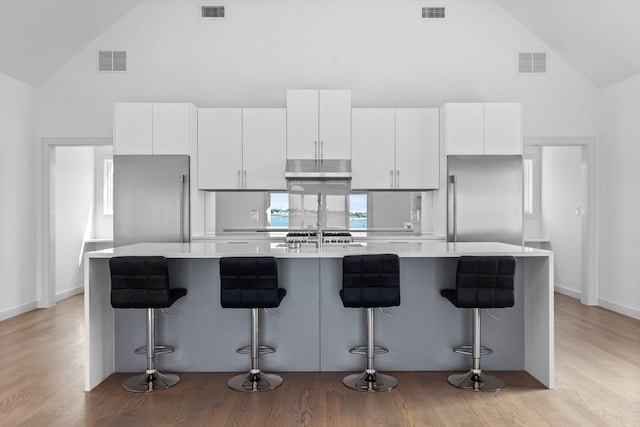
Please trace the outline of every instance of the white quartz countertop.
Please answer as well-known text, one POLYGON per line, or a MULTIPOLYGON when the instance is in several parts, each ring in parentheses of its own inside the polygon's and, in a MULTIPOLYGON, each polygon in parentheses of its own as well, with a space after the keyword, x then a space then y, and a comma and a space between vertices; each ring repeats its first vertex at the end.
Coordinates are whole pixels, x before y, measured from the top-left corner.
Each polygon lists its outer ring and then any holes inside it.
POLYGON ((321 249, 309 243, 293 250, 281 242, 257 241, 227 242, 165 243, 142 243, 90 252, 85 255, 89 258, 110 258, 116 256, 163 256, 169 258, 219 258, 229 256, 273 256, 277 258, 339 258, 346 255, 392 253, 404 258, 417 257, 457 257, 467 255, 485 255, 490 256, 507 255, 522 257, 550 256, 552 252, 544 250, 495 242, 467 242, 451 243, 429 240, 397 242, 390 241, 380 242, 373 241, 348 244, 325 244, 321 249))

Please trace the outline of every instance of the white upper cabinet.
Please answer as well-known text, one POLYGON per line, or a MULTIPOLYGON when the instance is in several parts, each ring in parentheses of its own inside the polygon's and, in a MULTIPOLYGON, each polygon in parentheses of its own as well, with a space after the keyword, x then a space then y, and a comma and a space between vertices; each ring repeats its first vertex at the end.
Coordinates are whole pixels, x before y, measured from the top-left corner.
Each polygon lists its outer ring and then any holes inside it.
POLYGON ((114 103, 114 155, 163 155, 167 154, 182 155, 189 155, 191 139, 195 138, 196 128, 196 110, 192 103, 114 103))
POLYGON ((396 189, 437 189, 439 185, 439 108, 405 108, 396 110, 396 136, 395 143, 396 189))
POLYGON ((286 188, 286 182, 284 176, 286 161, 286 110, 274 108, 241 109, 237 108, 199 108, 198 113, 198 188, 205 190, 228 190, 239 189, 282 190, 286 188))
POLYGON ((220 189, 241 189, 243 185, 242 166, 242 108, 198 108, 198 188, 211 190, 220 189))
POLYGON ((501 155, 522 154, 522 128, 521 103, 447 103, 441 109, 441 128, 444 145, 447 155, 501 155))
POLYGON ((286 190, 285 170, 286 164, 286 109, 280 108, 251 108, 243 110, 243 119, 242 123, 243 135, 243 176, 245 189, 286 190))
POLYGON ((395 110, 391 108, 353 108, 352 113, 352 177, 351 188, 356 189, 393 189, 395 180, 395 110))
POLYGON ((416 109, 365 108, 352 110, 352 168, 353 174, 352 189, 411 189, 415 190, 439 188, 439 109, 416 109))
POLYGON ((347 159, 351 157, 351 90, 287 90, 287 147, 286 157, 293 159, 347 159))
POLYGON ((152 128, 152 103, 115 103, 113 113, 113 122, 114 126, 113 133, 114 140, 113 155, 139 155, 152 154, 153 131, 152 128))
POLYGON ((196 109, 192 104, 178 103, 155 103, 153 106, 153 154, 182 155, 190 153, 190 139, 195 129, 195 117, 196 109))
POLYGON ((523 154, 522 141, 522 112, 520 103, 486 103, 484 106, 484 119, 485 125, 484 130, 485 140, 484 151, 486 155, 495 154, 523 154))

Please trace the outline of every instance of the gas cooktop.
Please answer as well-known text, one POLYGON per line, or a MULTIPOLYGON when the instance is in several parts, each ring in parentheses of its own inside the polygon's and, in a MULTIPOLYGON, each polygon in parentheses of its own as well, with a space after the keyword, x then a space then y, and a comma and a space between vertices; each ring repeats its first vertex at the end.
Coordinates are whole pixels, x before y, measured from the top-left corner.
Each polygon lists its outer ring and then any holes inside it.
MULTIPOLYGON (((350 232, 345 231, 324 231, 322 234, 322 243, 349 243, 354 242, 350 232)), ((294 231, 288 233, 285 238, 285 243, 304 243, 315 242, 317 237, 317 231, 311 231, 307 232, 303 231, 294 231)))

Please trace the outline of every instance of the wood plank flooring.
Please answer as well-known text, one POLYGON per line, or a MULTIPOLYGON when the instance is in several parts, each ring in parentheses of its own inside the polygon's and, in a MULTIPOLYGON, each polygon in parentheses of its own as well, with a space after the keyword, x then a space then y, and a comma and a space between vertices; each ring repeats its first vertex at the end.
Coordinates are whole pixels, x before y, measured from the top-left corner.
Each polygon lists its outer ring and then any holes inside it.
POLYGON ((393 372, 400 382, 398 388, 387 393, 371 394, 352 391, 341 385, 342 373, 281 373, 285 381, 279 389, 250 395, 233 391, 226 386, 229 373, 183 373, 179 384, 172 389, 152 394, 132 394, 121 389, 120 384, 126 374, 114 374, 92 392, 84 393, 83 300, 81 295, 67 299, 51 309, 37 310, 0 322, 0 426, 11 426, 341 426, 640 426, 640 321, 596 307, 587 307, 568 297, 556 294, 555 324, 556 340, 556 390, 547 390, 525 372, 497 372, 506 382, 508 387, 497 393, 480 394, 458 390, 447 383, 447 372, 393 372))

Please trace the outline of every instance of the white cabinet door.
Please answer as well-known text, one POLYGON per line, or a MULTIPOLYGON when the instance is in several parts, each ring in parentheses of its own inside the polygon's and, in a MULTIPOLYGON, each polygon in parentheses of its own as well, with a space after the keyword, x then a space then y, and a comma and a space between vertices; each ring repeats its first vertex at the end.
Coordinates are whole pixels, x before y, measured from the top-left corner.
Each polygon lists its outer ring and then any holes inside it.
POLYGON ((484 154, 491 155, 522 155, 522 126, 521 103, 486 103, 484 106, 484 154))
POLYGON ((153 154, 160 155, 189 155, 191 128, 191 110, 192 104, 186 103, 155 103, 153 107, 153 154))
POLYGON ((351 92, 348 90, 319 90, 319 157, 326 159, 347 159, 351 158, 351 92))
POLYGON ((242 189, 242 109, 236 108, 199 108, 198 113, 198 188, 211 190, 216 189, 242 189))
POLYGON ((395 189, 433 189, 439 187, 439 110, 434 108, 430 109, 423 109, 414 108, 410 109, 396 109, 395 142, 396 163, 395 189))
POLYGON ((390 108, 357 108, 352 110, 352 170, 353 176, 351 185, 353 189, 390 189, 394 188, 395 172, 395 110, 390 108))
POLYGON ((286 183, 284 175, 286 164, 286 109, 270 108, 256 108, 254 109, 244 109, 242 126, 243 132, 243 164, 244 168, 243 175, 246 189, 277 190, 286 190, 286 183))
POLYGON ((114 126, 113 134, 114 140, 114 155, 148 155, 152 154, 153 141, 152 124, 152 103, 114 103, 114 116, 113 120, 114 126))
POLYGON ((484 154, 484 103, 452 103, 450 104, 445 104, 443 108, 444 119, 445 145, 447 155, 480 155, 484 154))
POLYGON ((287 90, 287 97, 286 119, 287 138, 286 157, 293 159, 312 159, 316 158, 318 150, 318 123, 319 117, 318 90, 287 90))

